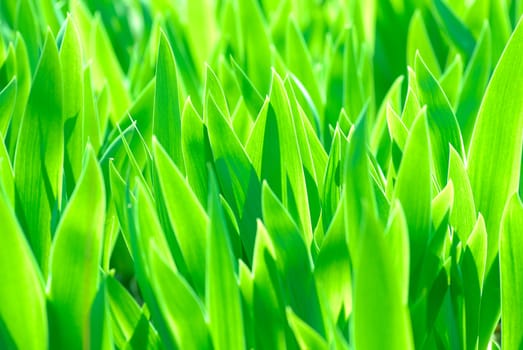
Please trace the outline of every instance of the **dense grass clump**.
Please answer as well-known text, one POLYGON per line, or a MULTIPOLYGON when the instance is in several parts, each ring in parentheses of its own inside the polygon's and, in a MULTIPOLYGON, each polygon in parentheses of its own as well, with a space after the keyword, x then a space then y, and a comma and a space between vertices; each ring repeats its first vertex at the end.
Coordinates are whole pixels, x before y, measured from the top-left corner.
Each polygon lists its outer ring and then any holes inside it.
POLYGON ((523 23, 522 0, 83 0, 1 0, 0 13, 0 349, 377 349, 520 349, 523 345, 523 23))

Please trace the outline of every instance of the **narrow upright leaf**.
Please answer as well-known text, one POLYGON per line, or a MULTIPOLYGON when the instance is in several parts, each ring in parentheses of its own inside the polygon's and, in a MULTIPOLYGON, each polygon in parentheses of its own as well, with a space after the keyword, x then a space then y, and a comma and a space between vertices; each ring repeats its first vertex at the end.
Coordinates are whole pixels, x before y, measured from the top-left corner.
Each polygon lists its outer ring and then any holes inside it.
POLYGON ((520 20, 505 49, 495 69, 482 101, 472 136, 468 157, 468 172, 477 209, 484 216, 488 234, 488 247, 487 270, 491 266, 497 254, 499 241, 499 228, 504 206, 509 196, 518 190, 523 140, 523 80, 515 78, 523 75, 523 62, 520 58, 523 47, 523 20, 520 20))
MULTIPOLYGON (((0 255, 0 278, 3 282, 0 286, 0 323, 7 333, 7 337, 12 341, 13 348, 28 349, 41 349, 43 344, 48 344, 48 324, 43 280, 36 261, 22 230, 16 219, 14 211, 2 189, 0 189, 0 222, 2 222, 2 233, 0 237, 0 245, 3 249, 0 255)), ((5 334, 0 334, 0 345, 8 347, 7 339, 4 340, 5 334)))
POLYGON ((523 315, 521 311, 523 308, 523 254, 521 247, 523 244, 523 204, 516 194, 509 201, 504 213, 500 241, 500 259, 502 314, 502 343, 504 348, 509 349, 519 349, 523 344, 523 331, 520 326, 523 324, 523 315))
POLYGON ((195 195, 191 190, 187 181, 159 143, 153 141, 153 148, 155 163, 160 182, 160 186, 163 192, 168 215, 177 240, 188 268, 195 289, 200 296, 205 295, 205 261, 204 257, 206 253, 206 235, 208 224, 208 217, 195 195))
POLYGON ((209 197, 209 213, 210 221, 207 233, 206 274, 206 300, 209 316, 209 326, 215 349, 245 349, 243 323, 241 309, 240 295, 237 277, 237 264, 235 263, 224 217, 220 204, 215 180, 212 176, 209 197))
POLYGON ((105 191, 102 174, 93 150, 88 145, 82 174, 59 223, 52 247, 50 259, 49 290, 51 329, 51 343, 53 347, 66 347, 70 348, 85 346, 89 340, 90 310, 98 288, 99 270, 102 252, 102 240, 105 216, 105 191), (82 288, 78 289, 79 284, 82 288))
POLYGON ((156 85, 154 103, 154 122, 153 131, 156 136, 158 141, 181 171, 184 172, 184 165, 181 146, 181 117, 179 108, 178 93, 178 85, 174 55, 165 34, 162 32, 160 36, 158 52, 158 57, 156 69, 156 85))
POLYGON ((410 288, 413 288, 413 279, 417 278, 416 270, 418 269, 427 246, 431 231, 431 202, 432 198, 431 189, 432 187, 430 165, 431 154, 427 123, 425 114, 417 118, 412 127, 406 144, 398 175, 394 193, 394 198, 399 199, 404 210, 408 226, 411 257, 411 284, 410 288), (415 191, 411 190, 414 188, 418 189, 415 191))
POLYGON ((58 52, 53 35, 48 31, 40 60, 34 77, 28 102, 22 122, 15 155, 14 163, 16 191, 19 197, 16 208, 22 224, 36 258, 45 276, 46 275, 51 235, 51 222, 52 212, 58 210, 61 194, 64 150, 64 143, 62 115, 63 111, 62 96, 62 77, 58 52))

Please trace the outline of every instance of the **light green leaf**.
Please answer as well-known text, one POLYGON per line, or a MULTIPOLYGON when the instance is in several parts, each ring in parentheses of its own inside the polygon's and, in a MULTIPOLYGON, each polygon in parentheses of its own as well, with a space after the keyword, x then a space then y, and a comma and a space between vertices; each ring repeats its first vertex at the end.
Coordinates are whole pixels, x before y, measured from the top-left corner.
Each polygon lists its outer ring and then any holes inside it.
POLYGON ((206 275, 206 303, 208 310, 210 331, 215 349, 245 349, 243 324, 237 276, 237 265, 234 261, 228 232, 218 196, 216 180, 211 175, 209 201, 209 213, 210 221, 207 232, 206 275))
POLYGON ((468 172, 477 210, 484 215, 488 236, 488 247, 487 270, 491 266, 497 254, 499 241, 499 227, 504 206, 509 196, 518 190, 521 155, 523 144, 523 98, 523 80, 514 78, 523 75, 523 62, 520 58, 520 54, 523 50, 523 20, 520 20, 505 49, 495 69, 482 101, 472 136, 468 157, 468 172))
POLYGON ((432 185, 430 165, 431 157, 430 144, 428 132, 428 127, 425 115, 420 115, 413 124, 408 138, 398 174, 397 180, 394 192, 394 198, 399 199, 403 208, 407 220, 411 255, 411 278, 410 289, 415 288, 414 283, 417 276, 415 271, 419 268, 421 261, 429 241, 431 233, 431 202, 432 196, 431 191, 432 185), (416 187, 416 191, 411 190, 416 187))
POLYGON ((85 114, 83 114, 84 102, 82 58, 81 46, 75 24, 69 17, 62 29, 63 36, 60 48, 60 58, 62 73, 62 77, 67 80, 67 85, 64 84, 63 94, 63 118, 65 125, 65 140, 66 144, 67 158, 70 163, 72 174, 71 183, 77 181, 82 171, 82 166, 83 154, 86 144, 83 143, 84 123, 85 114))
POLYGON ((462 253, 459 267, 463 281, 462 286, 456 282, 454 285, 463 290, 461 292, 464 304, 464 310, 459 310, 464 313, 464 318, 466 322, 464 326, 467 348, 475 348, 477 345, 480 320, 480 314, 481 294, 484 278, 487 248, 487 238, 484 220, 480 214, 473 230, 462 253))
POLYGON ((325 340, 313 329, 306 323, 302 320, 294 313, 290 307, 286 307, 286 315, 290 326, 293 331, 299 346, 302 349, 312 349, 325 350, 329 349, 329 347, 325 340))
POLYGON ((503 215, 503 221, 501 230, 500 245, 501 290, 502 310, 502 344, 505 349, 520 349, 523 345, 523 333, 521 329, 523 318, 521 311, 523 308, 523 258, 521 247, 523 243, 523 204, 516 194, 508 202, 503 215))
POLYGON ((264 181, 262 191, 262 199, 263 217, 276 254, 276 263, 282 279, 283 288, 288 304, 299 317, 306 322, 322 336, 325 332, 315 283, 312 272, 311 260, 302 236, 298 228, 288 212, 269 187, 264 181))
POLYGON ((432 152, 437 178, 441 187, 445 185, 447 181, 449 158, 449 148, 451 144, 457 150, 459 154, 464 154, 464 148, 459 126, 449 101, 438 82, 429 70, 418 52, 415 61, 415 66, 418 97, 422 105, 427 104, 427 110, 428 124, 430 131, 430 139, 432 147, 432 152))
POLYGON ((255 87, 253 82, 249 78, 242 67, 236 62, 231 55, 231 64, 234 71, 237 82, 241 91, 242 95, 245 100, 246 104, 250 111, 252 115, 257 115, 263 104, 264 103, 264 99, 257 88, 255 87))
POLYGON ((12 348, 29 349, 41 349, 43 344, 48 344, 48 325, 43 280, 36 261, 32 253, 23 231, 18 223, 13 209, 4 191, 0 188, 0 219, 3 228, 0 237, 0 246, 4 247, 0 257, 0 277, 2 281, 0 288, 0 297, 2 301, 0 305, 0 346, 8 348, 11 341, 12 348))
POLYGON ((175 336, 179 348, 211 349, 211 341, 205 320, 203 306, 194 292, 181 275, 174 271, 163 259, 155 246, 151 241, 150 251, 151 277, 151 286, 155 294, 159 308, 171 333, 175 336))
POLYGON ((156 82, 154 102, 153 123, 153 132, 157 139, 180 170, 184 173, 184 164, 182 155, 181 136, 181 118, 178 99, 178 84, 175 61, 173 53, 169 43, 163 31, 160 35, 158 53, 158 57, 156 69, 156 82))
POLYGON ((461 129, 465 147, 468 150, 472 132, 474 127, 478 110, 480 106, 481 100, 490 76, 491 66, 491 31, 489 25, 485 23, 473 54, 466 68, 463 78, 460 97, 456 113, 457 118, 461 129))
POLYGON ((262 94, 266 94, 269 90, 270 84, 270 77, 268 74, 272 65, 272 55, 270 49, 270 43, 262 12, 258 2, 254 0, 246 0, 238 3, 241 25, 241 31, 243 35, 243 42, 245 46, 245 51, 244 56, 247 73, 254 85, 262 94))
POLYGON ((49 289, 48 293, 50 304, 51 334, 51 346, 56 347, 76 348, 85 345, 89 338, 89 324, 91 307, 98 288, 99 272, 102 250, 102 241, 105 213, 105 191, 102 174, 93 150, 88 145, 82 174, 59 223, 51 250, 50 258, 49 289), (78 289, 79 284, 82 288, 78 289))
POLYGON ((407 127, 410 128, 415 119, 419 112, 421 107, 418 99, 417 94, 414 89, 415 89, 415 81, 411 79, 411 75, 409 73, 409 84, 408 88, 405 102, 401 117, 402 120, 407 127))
POLYGON ((387 225, 385 229, 385 236, 390 252, 394 252, 390 263, 394 270, 394 275, 397 279, 401 290, 401 301, 406 305, 408 302, 410 259, 409 234, 408 227, 405 215, 399 201, 395 201, 392 205, 387 225))
POLYGON ((255 332, 255 338, 256 348, 279 349, 286 349, 286 318, 283 312, 284 307, 275 264, 275 252, 268 233, 266 229, 261 221, 257 221, 257 230, 253 261, 253 313, 254 329, 263 329, 263 332, 255 332))
POLYGON ((94 61, 93 72, 95 79, 95 85, 98 86, 106 82, 109 90, 111 105, 111 115, 113 124, 118 122, 125 114, 131 103, 130 97, 126 88, 124 74, 120 65, 114 52, 108 35, 103 25, 98 18, 95 18, 92 25, 90 41, 91 45, 91 57, 94 61))
POLYGON ((139 321, 141 313, 139 306, 128 291, 113 277, 107 276, 105 281, 107 290, 108 306, 111 319, 111 327, 113 335, 114 345, 122 349, 124 346, 131 337, 136 326, 139 321))
POLYGON ((0 92, 0 132, 2 135, 6 135, 7 129, 11 121, 12 116, 15 106, 17 91, 17 78, 13 77, 9 82, 0 92))
POLYGON ((236 216, 239 225, 241 238, 248 260, 251 261, 254 248, 254 227, 261 212, 260 185, 257 175, 243 147, 228 122, 220 111, 213 98, 207 99, 209 111, 207 125, 216 174, 224 197, 230 205, 236 216))
POLYGON ((52 33, 48 31, 40 60, 32 83, 30 96, 20 128, 20 132, 14 160, 15 182, 16 188, 19 198, 17 205, 17 212, 36 258, 42 270, 44 277, 47 273, 49 248, 51 239, 51 222, 52 212, 59 208, 61 195, 64 150, 62 93, 63 85, 58 52, 52 33))
MULTIPOLYGON (((8 153, 4 143, 0 141, 0 191, 3 191, 9 203, 15 203, 15 197, 14 176, 12 167, 8 153)), ((3 139, 1 132, 0 134, 0 139, 3 139)))
POLYGON ((315 78, 313 64, 311 56, 304 39, 299 29, 295 19, 292 16, 287 22, 285 55, 286 53, 286 60, 289 68, 306 89, 310 95, 316 109, 320 111, 323 109, 323 105, 317 79, 315 78))
POLYGON ((321 298, 322 306, 329 311, 329 319, 336 319, 343 307, 346 316, 352 312, 352 278, 350 268, 350 260, 349 249, 347 245, 344 222, 344 213, 343 202, 341 202, 336 211, 320 247, 319 254, 315 262, 314 275, 318 291, 321 298))
POLYGON ((190 274, 190 280, 198 295, 205 296, 205 259, 201 258, 206 255, 206 234, 209 224, 209 220, 203 208, 194 194, 186 180, 160 144, 153 140, 153 149, 155 164, 168 215, 178 243, 190 274))
POLYGON ((15 23, 16 27, 20 32, 27 43, 27 51, 29 55, 29 60, 32 72, 33 71, 34 73, 39 59, 38 58, 39 50, 42 44, 42 33, 40 25, 38 22, 38 14, 36 11, 34 2, 29 0, 18 0, 17 13, 15 23))
POLYGON ((15 107, 12 116, 10 125, 11 135, 8 146, 9 153, 13 159, 17 145, 20 126, 25 112, 26 106, 30 92, 32 80, 30 65, 26 44, 21 34, 17 33, 15 42, 16 68, 17 87, 15 107))
POLYGON ((65 23, 61 33, 62 35, 59 54, 60 60, 63 64, 61 66, 62 74, 67 80, 67 88, 64 88, 63 103, 63 109, 64 121, 77 116, 80 112, 83 106, 83 80, 82 75, 83 71, 82 66, 82 50, 79 35, 73 20, 69 17, 65 23))
POLYGON ((273 82, 270 95, 270 101, 275 113, 275 120, 280 149, 285 151, 280 153, 280 158, 281 174, 280 172, 281 198, 282 202, 293 216, 294 220, 298 223, 305 243, 309 246, 312 239, 312 229, 309 202, 307 195, 306 181, 303 169, 303 159, 300 153, 296 131, 293 118, 298 116, 293 116, 289 97, 285 90, 284 83, 275 71, 273 71, 273 82))
POLYGON ((452 62, 448 64, 448 66, 439 81, 441 87, 448 99, 451 107, 455 110, 460 91, 460 86, 462 81, 463 71, 463 62, 460 54, 456 54, 452 62))
POLYGON ((343 181, 345 185, 344 195, 345 207, 345 230, 351 258, 354 264, 357 264, 358 254, 361 235, 363 231, 362 226, 366 215, 377 214, 377 208, 376 199, 369 172, 367 143, 366 138, 366 117, 359 119, 356 125, 347 147, 343 177, 343 181))
POLYGON ((369 215, 366 221, 366 229, 360 240, 358 264, 355 265, 353 298, 354 346, 358 349, 382 349, 386 348, 403 349, 414 349, 410 318, 407 304, 403 297, 406 295, 404 282, 401 278, 400 270, 393 263, 392 251, 388 249, 387 241, 382 227, 375 216, 369 215))
POLYGON ((187 179, 194 193, 198 198, 201 204, 205 207, 207 203, 208 185, 208 177, 207 173, 208 169, 206 165, 208 160, 212 160, 212 156, 209 151, 209 143, 205 127, 201 118, 188 97, 185 103, 182 115, 182 149, 187 179))
MULTIPOLYGON (((165 299, 159 295, 159 286, 153 284, 158 283, 158 279, 164 281, 172 276, 164 276, 155 269, 152 262, 153 255, 162 260, 162 266, 170 270, 174 270, 176 268, 170 253, 169 248, 164 232, 163 232, 151 198, 141 181, 137 179, 136 200, 128 204, 128 214, 130 218, 131 238, 131 243, 136 277, 138 281, 144 299, 152 313, 152 317, 156 320, 156 325, 162 341, 166 347, 174 348, 177 341, 171 325, 169 325, 160 303, 165 303, 165 299)), ((162 288, 169 287, 164 284, 162 288)))
POLYGON ((449 172, 448 177, 454 185, 455 192, 453 209, 450 218, 450 222, 462 242, 466 242, 473 229, 476 218, 476 212, 473 194, 468 176, 464 164, 457 151, 452 146, 450 148, 449 172))
POLYGON ((203 99, 204 103, 204 121, 207 122, 208 114, 208 104, 207 100, 212 96, 216 105, 222 114, 228 121, 230 118, 230 114, 226 96, 224 91, 218 78, 215 73, 209 65, 206 65, 205 72, 205 76, 204 95, 203 99))
POLYGON ((422 55, 429 69, 438 80, 441 75, 441 69, 429 37, 421 11, 418 8, 414 13, 410 21, 408 32, 407 45, 407 64, 414 69, 415 63, 415 58, 417 50, 422 55))

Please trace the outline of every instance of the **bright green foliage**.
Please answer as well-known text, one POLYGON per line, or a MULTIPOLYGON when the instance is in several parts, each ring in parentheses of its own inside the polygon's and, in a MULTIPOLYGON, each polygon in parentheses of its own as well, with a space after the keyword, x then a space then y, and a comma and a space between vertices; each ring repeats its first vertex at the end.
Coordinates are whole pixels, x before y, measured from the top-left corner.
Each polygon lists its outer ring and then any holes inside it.
POLYGON ((523 256, 521 252, 523 241, 523 2, 519 0, 281 0, 68 0, 2 0, 0 12, 0 349, 444 349, 520 349, 523 345, 523 256))
POLYGON ((507 348, 521 348, 523 345, 523 336, 518 330, 522 322, 522 315, 519 311, 523 306, 522 290, 523 288, 523 274, 522 270, 523 262, 523 256, 522 251, 517 248, 521 246, 523 235, 523 205, 518 197, 514 195, 506 206, 501 232, 500 245, 501 290, 502 296, 502 319, 505 331, 502 335, 502 339, 503 345, 507 348))
POLYGON ((90 332, 89 317, 94 298, 99 285, 99 266, 101 261, 103 228, 105 217, 105 193, 102 174, 92 148, 88 146, 84 162, 83 171, 57 228, 51 249, 48 288, 50 331, 50 343, 52 347, 69 348, 85 347, 89 343, 90 332), (82 293, 77 292, 77 285, 82 285, 82 293))

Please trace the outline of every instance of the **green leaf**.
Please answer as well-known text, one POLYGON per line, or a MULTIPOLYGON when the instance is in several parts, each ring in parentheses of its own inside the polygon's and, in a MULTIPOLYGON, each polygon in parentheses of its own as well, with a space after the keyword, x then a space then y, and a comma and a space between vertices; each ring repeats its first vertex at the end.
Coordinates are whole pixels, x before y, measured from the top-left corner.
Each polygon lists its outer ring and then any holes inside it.
POLYGON ((348 144, 343 174, 345 187, 345 192, 343 197, 345 202, 345 229, 351 257, 356 264, 355 259, 358 259, 359 243, 363 230, 362 226, 366 215, 377 215, 377 206, 376 199, 369 172, 367 141, 366 136, 367 129, 366 122, 366 118, 362 117, 358 121, 348 144))
POLYGON ((181 118, 178 99, 178 83, 174 56, 168 40, 163 32, 160 36, 158 52, 158 57, 156 69, 156 84, 154 101, 153 124, 153 132, 157 139, 177 166, 184 173, 184 164, 182 155, 181 136, 181 118))
MULTIPOLYGON (((27 43, 29 58, 31 69, 34 72, 38 62, 38 54, 42 44, 42 34, 34 2, 29 0, 19 0, 17 8, 17 14, 15 24, 27 43)), ((48 33, 51 33, 50 29, 48 33)))
POLYGON ((168 215, 190 275, 190 280, 198 295, 205 296, 205 259, 201 258, 206 255, 206 234, 209 224, 209 220, 205 211, 192 191, 188 183, 174 163, 169 157, 161 145, 153 140, 153 149, 155 164, 158 174, 161 189, 163 194, 168 215))
POLYGON ((450 218, 450 222, 461 241, 462 242, 466 242, 473 229, 476 218, 476 212, 473 194, 468 176, 464 164, 457 151, 452 146, 450 150, 449 171, 448 178, 454 185, 455 194, 454 195, 454 203, 450 218))
POLYGON ((243 97, 252 115, 257 115, 263 104, 264 100, 258 89, 254 85, 245 72, 235 60, 232 56, 230 58, 232 67, 235 73, 235 76, 243 97))
POLYGON ((81 45, 79 35, 75 25, 70 16, 62 29, 63 36, 61 40, 59 57, 61 62, 62 76, 67 78, 67 88, 64 88, 63 103, 63 110, 64 120, 76 117, 80 112, 83 106, 83 97, 82 58, 81 45))
POLYGON ((127 342, 131 338, 134 330, 140 319, 141 311, 138 305, 131 294, 113 277, 107 276, 105 281, 107 290, 108 302, 108 307, 111 318, 111 327, 113 335, 114 345, 122 349, 127 342))
POLYGON ((263 217, 276 254, 276 263, 282 277, 283 288, 288 304, 299 317, 306 322, 321 335, 325 334, 324 330, 318 296, 312 272, 311 260, 302 236, 298 228, 288 212, 267 184, 263 182, 262 199, 263 217))
POLYGON ((210 181, 209 212, 210 221, 207 232, 206 277, 206 304, 208 309, 210 333, 213 339, 213 346, 217 349, 240 349, 245 348, 240 296, 237 277, 237 265, 234 260, 223 212, 220 205, 216 181, 212 176, 210 181))
POLYGON ((82 166, 83 154, 86 144, 83 143, 84 125, 83 119, 87 117, 83 114, 84 102, 84 94, 81 46, 75 24, 69 17, 63 28, 63 36, 60 48, 60 58, 62 73, 62 77, 64 77, 63 102, 63 117, 64 123, 73 123, 72 132, 64 135, 66 144, 66 148, 68 159, 71 165, 73 178, 71 182, 77 181, 82 171, 82 166), (67 84, 65 87, 65 79, 67 79, 67 84))
POLYGON ((419 9, 414 12, 409 25, 407 44, 407 64, 414 69, 415 63, 415 59, 417 50, 424 58, 429 69, 437 79, 441 76, 441 69, 429 37, 421 11, 419 9))
POLYGON ((6 135, 7 129, 11 120, 12 116, 15 106, 17 91, 17 78, 13 77, 9 82, 0 92, 0 132, 2 135, 6 135))
POLYGON ((448 99, 451 106, 454 111, 459 96, 463 73, 463 62, 460 54, 456 54, 454 58, 451 63, 449 63, 443 75, 439 80, 441 87, 448 99))
POLYGON ((312 240, 312 231, 311 218, 307 194, 306 181, 303 169, 303 159, 300 153, 296 131, 293 119, 299 116, 293 116, 289 97, 285 90, 284 83, 273 69, 273 82, 270 95, 270 103, 274 110, 280 150, 286 150, 280 153, 280 162, 281 170, 280 174, 281 196, 282 201, 293 217, 298 223, 303 236, 304 241, 308 246, 312 240))
POLYGON ((101 280, 95 297, 93 303, 90 314, 90 337, 89 341, 90 349, 97 349, 110 350, 113 346, 113 342, 110 316, 109 311, 109 306, 107 288, 107 276, 103 276, 101 280))
POLYGON ((293 312, 291 308, 287 307, 286 309, 286 313, 289 324, 295 335, 300 348, 304 349, 306 348, 322 350, 326 350, 330 348, 329 347, 325 340, 313 329, 306 323, 302 320, 293 312))
MULTIPOLYGON (((15 203, 15 198, 14 175, 12 167, 8 153, 5 144, 2 142, 0 142, 0 191, 3 191, 9 203, 15 203)), ((0 139, 2 139, 2 135, 0 132, 0 139)))
POLYGON ((460 97, 456 113, 457 118, 461 129, 465 147, 468 149, 478 110, 490 76, 491 68, 491 31, 489 25, 485 23, 473 54, 466 68, 463 78, 460 97))
POLYGON ((89 338, 89 317, 92 304, 98 289, 99 272, 102 250, 102 240, 105 216, 105 191, 102 174, 93 150, 88 145, 82 174, 59 223, 50 254, 49 292, 51 328, 51 346, 72 348, 84 346, 89 338), (81 290, 77 289, 81 285, 81 290))
POLYGON ((160 255, 154 243, 151 243, 150 249, 151 279, 151 285, 155 293, 159 308, 165 320, 169 330, 174 334, 179 348, 211 349, 211 342, 208 329, 204 317, 204 310, 198 298, 186 281, 166 263, 160 255))
POLYGON ((368 215, 366 222, 366 229, 360 240, 360 245, 358 263, 355 267, 354 273, 353 310, 354 334, 354 346, 359 349, 382 349, 386 348, 403 349, 414 349, 410 319, 407 302, 404 298, 407 287, 401 277, 400 271, 394 266, 393 261, 392 251, 388 249, 387 241, 382 227, 375 217, 368 215))
POLYGON ((207 100, 212 96, 216 105, 222 114, 228 121, 230 118, 230 114, 226 96, 218 78, 215 73, 209 65, 206 65, 205 72, 205 76, 204 95, 203 99, 204 103, 204 121, 207 122, 208 114, 208 104, 207 100))
POLYGON ((515 193, 509 201, 504 212, 501 231, 500 244, 500 259, 502 314, 502 343, 504 348, 509 349, 517 349, 523 347, 523 333, 520 326, 523 322, 523 317, 520 311, 523 307, 523 255, 520 248, 523 243, 523 204, 515 193))
POLYGON ((14 211, 4 191, 0 190, 0 220, 2 224, 2 233, 0 237, 0 246, 5 248, 0 255, 0 277, 3 282, 0 287, 0 297, 2 301, 0 305, 0 347, 9 347, 8 342, 12 341, 12 348, 29 349, 41 349, 44 344, 48 344, 48 327, 43 280, 36 261, 22 230, 16 219, 14 211), (8 334, 2 334, 4 330, 8 334))
POLYGON ((205 128, 202 120, 195 109, 190 99, 187 99, 182 114, 182 148, 186 174, 189 183, 193 191, 198 198, 201 204, 205 207, 207 203, 208 187, 208 177, 207 173, 208 169, 206 165, 207 161, 212 159, 209 148, 209 143, 205 128))
MULTIPOLYGON (((128 214, 130 218, 131 238, 132 253, 136 275, 143 297, 151 311, 152 317, 156 320, 156 324, 162 341, 166 347, 174 348, 177 341, 172 327, 168 323, 160 302, 164 302, 159 295, 159 287, 152 284, 159 282, 153 278, 158 278, 159 273, 155 270, 152 262, 153 254, 162 260, 162 264, 166 266, 166 268, 174 270, 175 266, 173 261, 165 235, 161 227, 153 202, 146 189, 144 184, 139 180, 137 180, 136 192, 136 200, 128 204, 128 214)), ((163 281, 171 276, 166 277, 162 276, 163 281)))
POLYGON ((523 80, 514 78, 523 75, 523 62, 520 58, 520 54, 523 50, 523 21, 520 20, 505 49, 495 69, 482 101, 472 136, 468 157, 468 172, 477 210, 484 215, 488 236, 488 247, 487 270, 491 266, 497 254, 499 241, 499 227, 504 206, 509 196, 518 190, 521 155, 523 144, 523 98, 523 80))
POLYGON ((451 144, 457 150, 459 154, 464 154, 464 148, 459 126, 449 101, 438 82, 429 70, 418 52, 415 62, 416 79, 418 90, 417 90, 420 103, 427 105, 427 116, 430 133, 430 138, 437 178, 441 187, 445 185, 447 181, 449 158, 449 148, 451 144))
POLYGON ((283 303, 275 264, 275 252, 268 233, 266 229, 261 221, 257 221, 256 241, 254 250, 253 265, 252 272, 253 270, 253 313, 254 329, 263 329, 263 332, 255 332, 255 338, 256 348, 279 349, 286 349, 286 337, 285 333, 286 317, 283 311, 283 303))
POLYGON ((417 277, 415 272, 419 267, 431 234, 431 201, 432 197, 431 190, 432 186, 430 165, 431 155, 427 121, 426 115, 420 115, 413 124, 406 144, 398 175, 394 192, 394 198, 399 199, 404 210, 408 226, 411 257, 411 280, 410 287, 412 291, 415 286, 414 282, 417 277), (412 191, 412 187, 418 189, 417 191, 412 191))
POLYGON ((480 213, 474 229, 466 242, 467 244, 461 256, 460 267, 463 280, 463 289, 462 291, 465 304, 465 318, 466 322, 465 327, 467 348, 475 348, 477 345, 480 320, 480 314, 481 292, 485 275, 485 267, 487 251, 487 237, 484 220, 480 213))
POLYGON ((93 73, 95 77, 95 85, 99 86, 103 83, 107 83, 111 100, 112 120, 115 123, 123 117, 131 102, 130 98, 124 83, 124 74, 115 54, 106 30, 101 22, 96 17, 92 25, 91 34, 94 38, 91 42, 91 57, 95 63, 93 67, 93 73))
POLYGON ((219 38, 219 32, 217 26, 217 18, 215 15, 218 5, 212 0, 194 0, 186 3, 187 17, 191 19, 187 23, 187 32, 186 36, 193 58, 194 56, 195 66, 200 74, 205 62, 209 59, 219 38))
POLYGON ((401 300, 404 304, 408 303, 410 260, 409 231, 405 215, 399 201, 395 201, 392 205, 387 225, 385 229, 385 236, 390 252, 394 252, 390 263, 394 270, 394 275, 397 279, 402 292, 401 296, 401 300))
POLYGON ((352 310, 352 281, 350 267, 350 260, 349 249, 347 245, 344 222, 344 213, 343 202, 341 202, 336 211, 320 247, 319 254, 315 262, 314 275, 323 307, 329 311, 329 318, 333 319, 337 317, 342 309, 345 311, 346 315, 350 314, 352 310))
POLYGON ((11 134, 8 146, 9 153, 13 159, 17 145, 20 126, 25 112, 26 106, 30 92, 32 80, 31 72, 27 48, 24 40, 20 33, 17 33, 15 42, 16 70, 17 86, 15 107, 12 116, 10 126, 10 132, 11 134))
POLYGON ((44 277, 47 273, 47 266, 51 234, 51 222, 52 212, 57 210, 60 204, 61 194, 64 150, 62 93, 63 85, 58 52, 52 33, 48 31, 40 60, 34 77, 28 102, 22 122, 14 159, 15 183, 19 200, 16 206, 17 212, 36 258, 42 270, 44 277))
POLYGON ((241 27, 241 31, 245 48, 244 57, 247 73, 257 90, 264 94, 269 91, 270 83, 270 77, 268 74, 272 65, 272 56, 270 48, 270 41, 266 29, 261 9, 258 2, 253 0, 247 0, 238 2, 241 27))
POLYGON ((348 27, 345 39, 345 48, 343 60, 343 106, 351 119, 355 119, 360 113, 366 102, 366 97, 363 90, 362 79, 358 67, 360 62, 357 55, 358 51, 357 35, 355 27, 348 27))
POLYGON ((286 34, 286 48, 285 46, 286 59, 289 69, 293 72, 309 93, 316 109, 321 111, 323 108, 322 98, 321 97, 317 79, 315 78, 313 64, 311 56, 304 39, 300 32, 297 23, 292 16, 288 22, 286 34))
POLYGON ((248 261, 252 261, 252 256, 254 248, 254 227, 261 211, 260 204, 260 184, 256 173, 244 149, 233 130, 231 126, 220 111, 213 98, 207 99, 209 111, 207 125, 216 174, 224 197, 230 205, 239 223, 241 239, 246 253, 248 261))
POLYGON ((472 55, 475 45, 475 40, 472 34, 465 25, 448 6, 448 4, 442 0, 435 0, 433 4, 433 12, 435 12, 436 18, 444 31, 452 42, 464 55, 467 60, 472 55))

